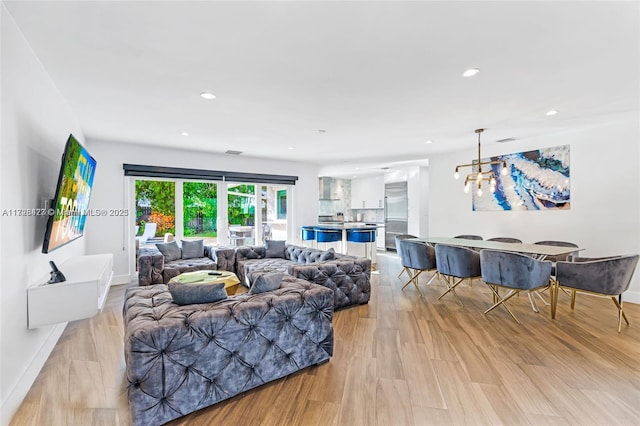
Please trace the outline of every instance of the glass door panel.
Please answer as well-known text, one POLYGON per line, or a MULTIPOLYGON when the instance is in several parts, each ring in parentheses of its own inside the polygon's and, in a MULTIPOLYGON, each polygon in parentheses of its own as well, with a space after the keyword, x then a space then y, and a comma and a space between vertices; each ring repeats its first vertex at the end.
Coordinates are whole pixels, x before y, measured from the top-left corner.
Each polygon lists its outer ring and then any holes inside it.
POLYGON ((263 214, 263 236, 264 240, 268 239, 277 240, 287 240, 287 188, 282 186, 270 185, 264 185, 262 191, 266 210, 263 214))
POLYGON ((156 243, 164 241, 166 234, 171 234, 166 237, 170 239, 176 234, 175 223, 175 182, 170 181, 152 180, 136 180, 135 185, 136 227, 137 231, 136 236, 136 241, 139 247, 152 246, 156 243))
POLYGON ((183 214, 184 240, 196 240, 203 239, 206 245, 213 245, 217 244, 217 219, 218 215, 217 208, 217 184, 213 182, 200 182, 188 181, 183 183, 183 214))
POLYGON ((228 219, 229 225, 228 229, 229 235, 229 242, 232 246, 253 245, 255 241, 254 229, 255 225, 256 204, 255 195, 255 185, 241 184, 229 184, 228 189, 228 219))

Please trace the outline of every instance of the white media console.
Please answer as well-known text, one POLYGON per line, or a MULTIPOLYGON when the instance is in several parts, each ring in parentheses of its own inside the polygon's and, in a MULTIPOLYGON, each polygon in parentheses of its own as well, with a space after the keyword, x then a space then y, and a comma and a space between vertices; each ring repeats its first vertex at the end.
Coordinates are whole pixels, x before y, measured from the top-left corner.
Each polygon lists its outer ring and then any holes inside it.
POLYGON ((65 277, 67 281, 51 284, 47 283, 48 277, 41 279, 34 286, 27 288, 28 318, 28 325, 30 329, 52 324, 77 320, 91 317, 101 312, 109 292, 113 275, 113 254, 100 254, 98 255, 88 255, 75 257, 67 260, 58 267, 65 277))

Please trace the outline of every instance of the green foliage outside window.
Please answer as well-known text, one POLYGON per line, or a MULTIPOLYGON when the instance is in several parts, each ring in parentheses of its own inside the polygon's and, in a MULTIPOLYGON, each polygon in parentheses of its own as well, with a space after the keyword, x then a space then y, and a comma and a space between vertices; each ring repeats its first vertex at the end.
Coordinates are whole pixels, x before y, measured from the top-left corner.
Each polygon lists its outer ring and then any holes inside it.
POLYGON ((236 225, 253 225, 255 212, 255 197, 236 195, 233 193, 248 194, 254 196, 255 194, 255 185, 243 185, 245 184, 232 187, 229 188, 228 199, 228 214, 229 224, 236 225))
POLYGON ((183 206, 184 232, 185 236, 194 236, 213 237, 217 236, 217 185, 213 182, 185 182, 183 185, 183 206))

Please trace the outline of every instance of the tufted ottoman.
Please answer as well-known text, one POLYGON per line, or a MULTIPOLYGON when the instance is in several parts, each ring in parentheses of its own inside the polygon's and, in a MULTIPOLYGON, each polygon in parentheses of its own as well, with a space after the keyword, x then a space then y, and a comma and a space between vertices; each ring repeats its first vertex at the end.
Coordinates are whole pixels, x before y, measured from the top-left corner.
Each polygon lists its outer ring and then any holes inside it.
POLYGON ((334 296, 331 290, 287 275, 278 290, 254 295, 246 293, 215 303, 179 306, 174 303, 165 284, 129 288, 126 293, 123 313, 125 326, 124 346, 130 410, 132 425, 159 425, 307 367, 328 361, 333 352, 333 332, 332 323, 334 296))

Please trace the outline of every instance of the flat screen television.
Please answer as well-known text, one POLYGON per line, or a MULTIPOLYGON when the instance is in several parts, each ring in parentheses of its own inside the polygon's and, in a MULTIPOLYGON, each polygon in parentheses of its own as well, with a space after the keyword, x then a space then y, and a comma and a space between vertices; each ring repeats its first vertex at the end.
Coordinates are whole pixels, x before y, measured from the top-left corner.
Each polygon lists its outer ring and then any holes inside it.
POLYGON ((50 207, 43 245, 42 252, 47 253, 63 246, 83 236, 96 165, 96 161, 82 145, 77 141, 73 135, 69 135, 62 158, 62 162, 59 174, 53 203, 50 207))

